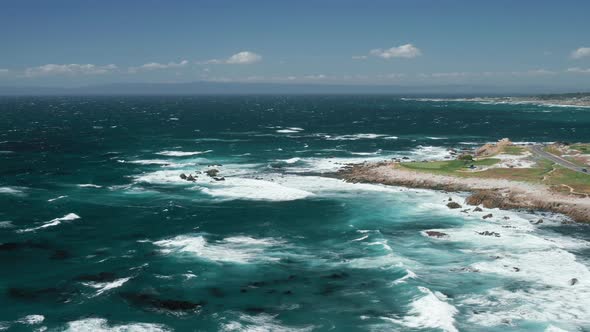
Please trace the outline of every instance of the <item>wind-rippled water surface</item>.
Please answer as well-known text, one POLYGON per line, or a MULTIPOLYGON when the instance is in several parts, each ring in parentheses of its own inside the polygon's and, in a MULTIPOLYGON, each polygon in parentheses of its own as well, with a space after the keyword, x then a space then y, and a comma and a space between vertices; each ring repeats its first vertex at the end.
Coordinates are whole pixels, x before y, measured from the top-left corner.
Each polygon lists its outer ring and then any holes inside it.
POLYGON ((465 195, 367 184, 351 184, 323 175, 351 162, 374 161, 406 156, 415 160, 446 158, 450 147, 467 147, 509 136, 514 141, 590 141, 590 111, 585 108, 476 103, 438 100, 407 100, 383 96, 291 96, 208 97, 32 97, 0 98, 0 330, 101 331, 440 331, 580 331, 590 326, 589 232, 586 226, 563 224, 565 217, 532 211, 487 210, 467 213, 446 208, 449 197, 462 204, 465 195), (428 230, 444 231, 449 236, 435 239, 425 235, 428 230), (180 173, 196 177, 194 183, 180 179, 180 173), (205 171, 219 169, 216 180, 205 171), (493 218, 482 220, 482 214, 493 213, 493 218), (479 235, 487 230, 500 236, 479 235), (543 217, 543 224, 530 223, 543 217))

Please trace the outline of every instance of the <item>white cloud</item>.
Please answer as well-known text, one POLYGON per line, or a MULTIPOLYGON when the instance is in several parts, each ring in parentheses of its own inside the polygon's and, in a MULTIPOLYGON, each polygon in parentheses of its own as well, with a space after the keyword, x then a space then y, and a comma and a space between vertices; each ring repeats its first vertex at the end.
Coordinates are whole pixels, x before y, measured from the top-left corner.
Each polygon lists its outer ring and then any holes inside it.
POLYGON ((365 55, 361 55, 359 56, 352 56, 352 59, 355 60, 365 60, 369 57, 365 55))
POLYGON ((571 58, 575 59, 579 59, 585 57, 590 57, 590 47, 581 47, 571 53, 571 58))
POLYGON ((374 49, 370 51, 370 54, 376 56, 386 59, 395 58, 414 58, 422 55, 421 50, 411 44, 407 44, 396 47, 393 47, 385 50, 381 49, 374 49))
POLYGON ((9 72, 9 70, 7 69, 0 68, 0 74, 5 74, 9 72))
POLYGON ((190 63, 186 60, 182 60, 182 61, 175 63, 177 62, 161 63, 153 62, 144 64, 138 67, 130 67, 128 72, 135 73, 139 71, 145 71, 158 70, 184 67, 190 63))
POLYGON ((117 65, 111 64, 102 66, 98 66, 93 64, 47 64, 42 66, 26 68, 24 74, 28 77, 55 75, 98 75, 107 73, 117 69, 117 65))
POLYGON ((582 69, 584 68, 574 67, 573 68, 569 68, 568 67, 567 72, 572 73, 589 74, 590 74, 590 68, 582 69))
POLYGON ((253 52, 247 51, 243 51, 235 54, 226 59, 213 59, 203 62, 198 64, 251 64, 259 62, 262 60, 262 56, 253 52))

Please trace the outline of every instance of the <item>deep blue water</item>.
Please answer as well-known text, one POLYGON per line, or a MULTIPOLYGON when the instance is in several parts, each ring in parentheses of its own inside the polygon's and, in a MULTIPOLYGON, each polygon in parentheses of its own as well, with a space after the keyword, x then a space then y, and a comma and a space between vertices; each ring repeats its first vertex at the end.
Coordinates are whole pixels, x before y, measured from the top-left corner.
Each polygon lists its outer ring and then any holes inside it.
POLYGON ((347 163, 407 156, 416 160, 444 158, 449 147, 466 147, 506 137, 518 142, 590 141, 590 110, 585 108, 406 100, 384 96, 235 96, 205 97, 32 97, 0 98, 0 330, 31 331, 46 329, 53 331, 385 331, 507 331, 575 331, 590 327, 590 231, 583 225, 562 225, 563 216, 543 214, 544 224, 532 225, 540 213, 493 210, 494 217, 483 222, 480 215, 447 209, 448 198, 461 202, 465 195, 384 186, 346 183, 323 175, 347 163), (437 240, 424 235, 426 230, 444 230, 450 237, 437 240), (201 172, 216 168, 226 180, 216 181, 201 172), (198 176, 194 184, 180 179, 181 172, 198 176), (477 232, 496 231, 501 237, 486 237, 477 232))

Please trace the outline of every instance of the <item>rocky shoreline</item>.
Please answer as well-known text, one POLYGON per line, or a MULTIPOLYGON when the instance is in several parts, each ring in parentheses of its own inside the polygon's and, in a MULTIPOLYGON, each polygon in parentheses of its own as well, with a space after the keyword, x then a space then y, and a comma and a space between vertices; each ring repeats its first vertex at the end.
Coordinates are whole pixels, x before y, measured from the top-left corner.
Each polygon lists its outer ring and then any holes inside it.
POLYGON ((488 208, 541 210, 564 214, 577 222, 590 223, 590 199, 552 192, 549 188, 542 185, 501 179, 465 178, 419 172, 401 168, 398 163, 392 162, 351 164, 334 174, 335 177, 354 183, 371 183, 456 192, 471 192, 466 200, 466 204, 488 208))

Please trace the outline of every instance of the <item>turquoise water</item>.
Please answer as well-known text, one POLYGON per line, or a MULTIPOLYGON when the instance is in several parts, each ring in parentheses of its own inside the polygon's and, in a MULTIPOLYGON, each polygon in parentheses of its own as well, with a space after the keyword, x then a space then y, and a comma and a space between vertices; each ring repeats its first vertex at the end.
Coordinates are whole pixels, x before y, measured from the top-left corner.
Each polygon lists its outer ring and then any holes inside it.
POLYGON ((491 211, 463 213, 445 207, 449 197, 461 203, 466 195, 365 184, 349 184, 324 175, 347 163, 406 157, 417 160, 444 158, 449 147, 465 147, 506 137, 519 142, 590 141, 590 110, 583 108, 406 100, 383 96, 355 96, 213 97, 126 97, 0 98, 0 330, 19 331, 336 331, 579 331, 590 328, 590 232, 586 226, 563 224, 565 217, 534 211, 491 211), (217 181, 201 173, 215 167, 226 180, 217 181), (438 239, 425 236, 426 230, 442 230, 450 236, 438 239), (181 172, 198 176, 194 183, 180 179, 181 172), (478 235, 482 231, 497 232, 501 237, 478 235), (494 215, 483 222, 482 213, 494 215), (543 217, 543 224, 530 223, 543 217))

